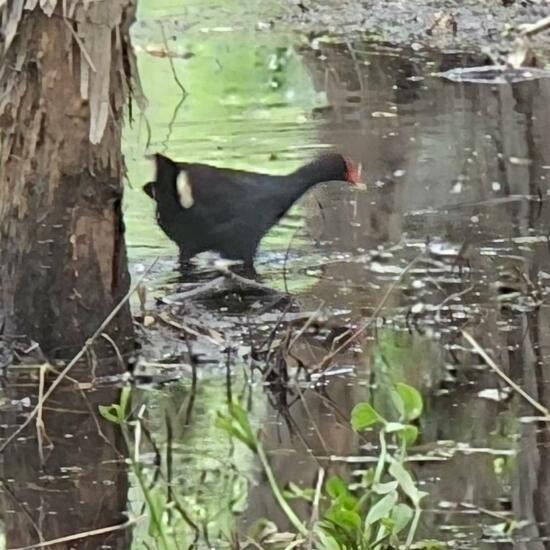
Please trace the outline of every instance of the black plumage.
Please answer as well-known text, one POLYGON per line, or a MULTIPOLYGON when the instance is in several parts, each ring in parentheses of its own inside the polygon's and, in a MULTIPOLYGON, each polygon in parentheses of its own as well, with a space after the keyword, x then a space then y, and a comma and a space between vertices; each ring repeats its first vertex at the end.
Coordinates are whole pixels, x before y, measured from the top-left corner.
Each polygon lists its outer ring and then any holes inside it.
POLYGON ((160 154, 155 155, 156 167, 156 180, 145 185, 144 190, 157 204, 157 221, 167 236, 179 246, 181 260, 186 261, 198 253, 210 250, 217 252, 223 257, 242 261, 248 267, 252 267, 258 245, 265 234, 309 188, 320 182, 339 180, 354 184, 359 182, 359 169, 342 155, 334 153, 322 156, 290 174, 281 176, 214 167, 205 164, 176 162, 160 154))

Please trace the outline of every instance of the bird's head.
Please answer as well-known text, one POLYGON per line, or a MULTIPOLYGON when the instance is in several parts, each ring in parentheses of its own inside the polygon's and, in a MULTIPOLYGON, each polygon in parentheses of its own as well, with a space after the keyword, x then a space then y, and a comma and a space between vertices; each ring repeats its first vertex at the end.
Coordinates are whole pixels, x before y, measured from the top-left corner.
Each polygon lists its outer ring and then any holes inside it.
POLYGON ((365 188, 366 186, 362 179, 362 163, 357 163, 347 156, 342 156, 345 164, 345 180, 352 186, 359 188, 365 188))

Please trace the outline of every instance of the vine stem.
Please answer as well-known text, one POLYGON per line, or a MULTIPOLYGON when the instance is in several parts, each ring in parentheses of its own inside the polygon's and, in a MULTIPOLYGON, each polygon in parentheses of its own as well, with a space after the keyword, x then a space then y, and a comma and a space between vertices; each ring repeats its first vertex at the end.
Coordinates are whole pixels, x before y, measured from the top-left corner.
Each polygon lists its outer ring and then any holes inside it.
POLYGON ((264 449, 261 443, 258 440, 256 450, 271 487, 271 489, 279 505, 292 524, 303 537, 308 537, 309 533, 307 528, 301 521, 290 506, 282 493, 278 485, 264 449))

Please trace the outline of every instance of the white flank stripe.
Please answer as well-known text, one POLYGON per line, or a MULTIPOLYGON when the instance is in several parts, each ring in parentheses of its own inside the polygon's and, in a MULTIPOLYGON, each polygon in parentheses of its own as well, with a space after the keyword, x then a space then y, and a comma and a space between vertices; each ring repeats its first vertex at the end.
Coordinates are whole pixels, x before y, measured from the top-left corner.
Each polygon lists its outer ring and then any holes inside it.
POLYGON ((182 170, 178 175, 176 185, 180 203, 183 208, 187 209, 191 208, 194 204, 194 200, 191 187, 188 176, 186 171, 182 170))

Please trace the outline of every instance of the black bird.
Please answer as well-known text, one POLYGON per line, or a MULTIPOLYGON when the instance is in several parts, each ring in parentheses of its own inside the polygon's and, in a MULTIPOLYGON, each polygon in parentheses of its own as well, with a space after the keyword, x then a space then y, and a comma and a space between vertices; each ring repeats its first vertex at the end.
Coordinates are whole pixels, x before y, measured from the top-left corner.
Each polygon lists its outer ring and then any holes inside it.
POLYGON ((316 159, 288 175, 279 176, 215 167, 203 164, 176 162, 160 154, 154 155, 156 166, 156 180, 145 185, 142 189, 157 202, 156 218, 159 224, 168 237, 178 245, 180 250, 180 260, 183 264, 197 254, 206 251, 218 252, 222 257, 242 261, 246 269, 253 268, 253 262, 259 243, 268 230, 281 219, 297 199, 317 183, 331 181, 345 181, 351 184, 360 185, 360 165, 356 165, 340 154, 330 153, 316 159))

